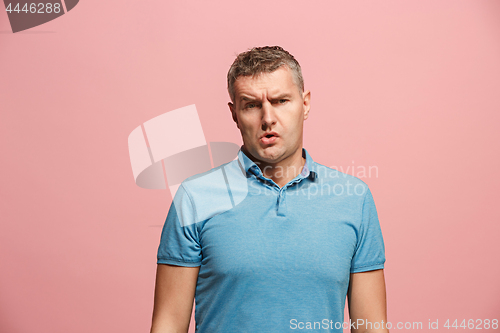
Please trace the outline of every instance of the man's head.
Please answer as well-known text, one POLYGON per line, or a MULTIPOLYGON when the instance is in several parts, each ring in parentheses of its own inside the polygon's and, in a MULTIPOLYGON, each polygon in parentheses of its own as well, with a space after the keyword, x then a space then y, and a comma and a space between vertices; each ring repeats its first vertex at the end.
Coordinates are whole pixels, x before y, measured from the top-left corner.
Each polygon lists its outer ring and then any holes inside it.
POLYGON ((227 80, 229 96, 234 104, 235 93, 234 90, 234 84, 238 77, 243 76, 252 76, 254 77, 262 73, 271 73, 281 67, 286 66, 292 71, 295 83, 301 93, 304 91, 304 83, 300 65, 296 59, 289 52, 278 46, 267 46, 263 47, 255 47, 248 51, 239 54, 228 71, 227 80))
POLYGON ((310 92, 303 89, 303 81, 300 66, 293 56, 279 46, 254 48, 246 52, 239 54, 228 72, 228 89, 232 102, 228 103, 233 118, 241 132, 245 149, 255 158, 267 164, 276 164, 288 158, 300 158, 302 151, 303 121, 307 119, 310 107, 310 92))

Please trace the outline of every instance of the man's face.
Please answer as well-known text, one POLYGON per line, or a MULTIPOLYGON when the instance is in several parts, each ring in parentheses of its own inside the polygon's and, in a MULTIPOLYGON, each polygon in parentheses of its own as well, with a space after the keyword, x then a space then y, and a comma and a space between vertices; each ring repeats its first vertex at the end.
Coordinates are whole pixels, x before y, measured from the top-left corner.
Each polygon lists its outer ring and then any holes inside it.
POLYGON ((255 158, 263 162, 272 164, 277 163, 294 154, 301 154, 303 131, 303 121, 307 119, 310 107, 310 91, 300 92, 294 80, 291 70, 287 66, 283 66, 271 73, 262 73, 255 77, 248 76, 238 77, 234 85, 235 98, 234 103, 229 103, 233 119, 240 130, 245 148, 255 158))

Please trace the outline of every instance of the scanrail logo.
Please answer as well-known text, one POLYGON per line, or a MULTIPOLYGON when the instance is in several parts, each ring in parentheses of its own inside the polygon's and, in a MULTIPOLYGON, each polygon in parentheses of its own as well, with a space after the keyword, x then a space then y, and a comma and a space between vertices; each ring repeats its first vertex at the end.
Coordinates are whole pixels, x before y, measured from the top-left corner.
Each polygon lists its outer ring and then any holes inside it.
MULTIPOLYGON (((173 198, 180 184, 187 178, 222 165, 236 159, 240 146, 231 142, 210 142, 206 141, 195 104, 167 112, 147 121, 133 130, 128 137, 129 156, 135 181, 138 186, 147 189, 169 189, 173 198)), ((224 184, 232 178, 224 175, 224 184)), ((246 191, 246 178, 244 194, 246 191)))
POLYGON ((3 0, 13 33, 29 29, 38 26, 55 19, 65 14, 74 8, 78 4, 79 0, 37 0, 36 2, 28 1, 19 1, 3 0))

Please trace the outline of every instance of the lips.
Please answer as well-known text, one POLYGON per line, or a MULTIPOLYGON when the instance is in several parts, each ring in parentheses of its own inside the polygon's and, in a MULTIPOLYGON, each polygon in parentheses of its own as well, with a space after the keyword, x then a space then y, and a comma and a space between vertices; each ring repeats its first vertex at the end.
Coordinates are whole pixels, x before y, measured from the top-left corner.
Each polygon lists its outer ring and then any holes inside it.
POLYGON ((262 135, 261 134, 260 141, 264 144, 271 144, 275 142, 279 136, 278 135, 276 132, 267 132, 262 135))

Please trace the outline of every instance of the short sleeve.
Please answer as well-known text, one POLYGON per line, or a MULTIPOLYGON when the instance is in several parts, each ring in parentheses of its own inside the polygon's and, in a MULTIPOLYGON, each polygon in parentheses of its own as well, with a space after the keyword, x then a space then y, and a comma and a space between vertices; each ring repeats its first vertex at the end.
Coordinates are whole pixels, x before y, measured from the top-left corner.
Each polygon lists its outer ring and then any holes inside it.
POLYGON ((375 270, 384 268, 385 258, 385 248, 381 230, 375 205, 372 195, 369 189, 367 189, 363 202, 361 223, 358 232, 358 237, 356 249, 352 259, 350 272, 354 273, 375 270))
POLYGON ((169 210, 162 232, 157 257, 157 264, 167 264, 180 266, 193 267, 200 266, 202 257, 198 234, 197 226, 194 222, 195 210, 191 197, 183 185, 181 184, 176 193, 169 210))

